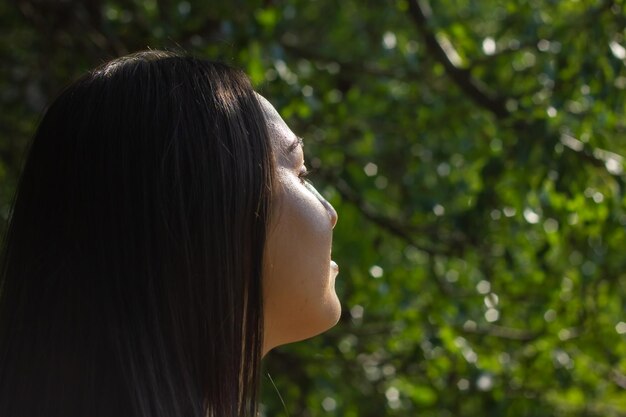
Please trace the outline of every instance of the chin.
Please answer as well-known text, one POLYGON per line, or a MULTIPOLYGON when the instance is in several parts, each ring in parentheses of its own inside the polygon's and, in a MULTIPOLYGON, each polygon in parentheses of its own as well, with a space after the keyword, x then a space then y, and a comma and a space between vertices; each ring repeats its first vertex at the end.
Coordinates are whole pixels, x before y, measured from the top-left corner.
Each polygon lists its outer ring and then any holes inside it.
POLYGON ((330 318, 328 327, 324 331, 329 329, 333 327, 338 323, 341 316, 342 310, 340 302, 336 294, 333 291, 333 299, 329 306, 329 311, 330 309, 329 316, 330 318))
POLYGON ((303 340, 311 338, 319 335, 327 331, 333 327, 337 324, 340 318, 341 314, 341 307, 338 301, 331 305, 327 305, 323 315, 322 314, 320 318, 316 325, 308 328, 306 333, 302 333, 298 340, 303 340))
POLYGON ((263 350, 263 356, 272 349, 279 346, 297 342, 312 338, 321 334, 335 326, 339 321, 341 314, 341 305, 334 291, 328 302, 324 303, 318 311, 303 320, 292 321, 288 326, 281 326, 280 330, 273 326, 271 322, 266 323, 265 340, 263 350))

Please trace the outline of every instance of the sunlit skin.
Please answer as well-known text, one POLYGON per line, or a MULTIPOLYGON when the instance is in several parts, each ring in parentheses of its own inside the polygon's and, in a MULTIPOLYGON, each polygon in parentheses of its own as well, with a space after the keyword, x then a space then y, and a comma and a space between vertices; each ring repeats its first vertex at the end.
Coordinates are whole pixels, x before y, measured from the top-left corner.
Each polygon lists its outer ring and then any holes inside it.
POLYGON ((335 279, 338 273, 338 266, 331 261, 332 231, 337 221, 337 212, 301 175, 306 172, 302 143, 286 124, 271 104, 259 95, 268 123, 276 165, 276 180, 273 188, 272 213, 264 259, 264 338, 263 355, 276 346, 309 338, 323 332, 336 324, 341 312, 341 306, 335 291, 335 279))

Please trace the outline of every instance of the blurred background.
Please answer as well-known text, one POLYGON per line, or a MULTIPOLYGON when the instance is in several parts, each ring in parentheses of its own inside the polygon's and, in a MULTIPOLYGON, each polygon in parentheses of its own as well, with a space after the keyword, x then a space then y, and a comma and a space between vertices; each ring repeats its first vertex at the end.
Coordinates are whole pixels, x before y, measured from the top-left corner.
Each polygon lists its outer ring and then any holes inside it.
POLYGON ((274 350, 265 360, 262 415, 276 417, 340 416, 345 417, 415 416, 626 416, 626 207, 624 161, 626 150, 626 8, 622 1, 586 0, 434 0, 271 0, 229 1, 125 0, 17 0, 0 2, 0 232, 4 231, 26 146, 45 108, 62 87, 88 69, 121 55, 143 49, 182 49, 201 57, 221 60, 246 70, 257 89, 273 103, 294 131, 305 139, 308 166, 316 170, 311 179, 340 212, 334 240, 334 258, 342 268, 336 284, 344 309, 340 323, 325 335, 274 350))

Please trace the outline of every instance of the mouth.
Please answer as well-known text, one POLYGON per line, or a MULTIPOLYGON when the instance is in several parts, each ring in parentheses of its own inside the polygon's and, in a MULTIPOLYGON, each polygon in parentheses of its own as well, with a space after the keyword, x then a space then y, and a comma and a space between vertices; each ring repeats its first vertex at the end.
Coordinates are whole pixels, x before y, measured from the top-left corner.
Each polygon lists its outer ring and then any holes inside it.
POLYGON ((331 260, 330 262, 330 266, 337 274, 339 271, 339 267, 337 263, 335 261, 331 260))

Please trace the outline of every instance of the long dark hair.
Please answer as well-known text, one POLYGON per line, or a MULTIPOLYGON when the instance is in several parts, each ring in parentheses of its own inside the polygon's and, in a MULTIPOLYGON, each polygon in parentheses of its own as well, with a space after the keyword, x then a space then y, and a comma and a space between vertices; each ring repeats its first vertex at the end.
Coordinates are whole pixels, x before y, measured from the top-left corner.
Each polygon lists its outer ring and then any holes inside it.
POLYGON ((168 52, 148 51, 121 58, 93 70, 65 89, 47 110, 32 141, 15 198, 0 261, 0 417, 129 417, 205 417, 256 416, 263 339, 262 280, 263 252, 269 215, 274 164, 264 114, 247 77, 240 71, 221 64, 168 52))

